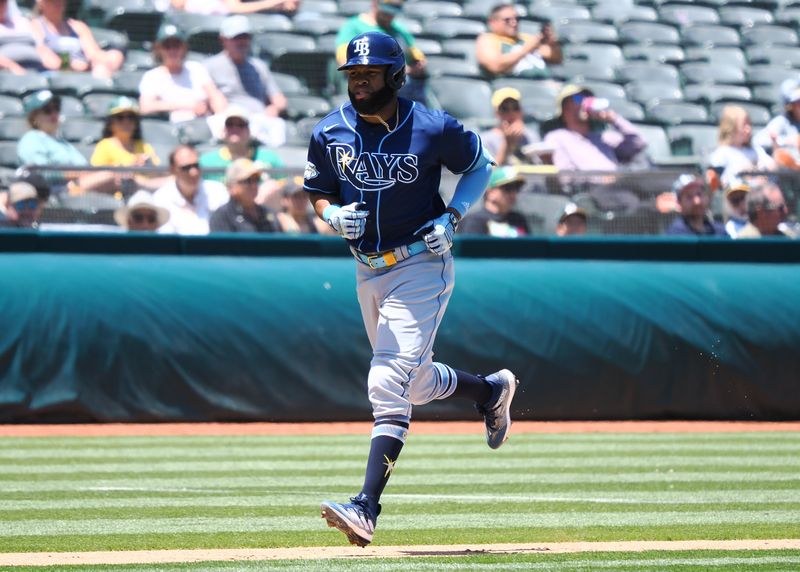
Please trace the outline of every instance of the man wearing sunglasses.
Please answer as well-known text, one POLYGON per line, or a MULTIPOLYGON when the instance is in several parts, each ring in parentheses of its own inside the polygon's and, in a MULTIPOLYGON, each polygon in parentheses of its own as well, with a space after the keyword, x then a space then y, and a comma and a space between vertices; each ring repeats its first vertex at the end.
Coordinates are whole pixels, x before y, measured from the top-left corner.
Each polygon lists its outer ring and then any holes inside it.
POLYGON ((775 183, 768 182, 756 187, 752 187, 746 199, 747 212, 749 221, 739 233, 736 239, 749 238, 774 237, 784 237, 797 238, 794 228, 786 224, 788 210, 784 196, 780 188, 775 183))
POLYGON ((226 184, 231 200, 212 214, 210 221, 210 232, 260 233, 279 232, 280 228, 275 211, 256 203, 256 199, 262 180, 263 168, 249 159, 241 158, 232 162, 226 170, 226 184))
POLYGON ((487 22, 488 31, 479 35, 476 41, 476 55, 480 67, 489 78, 504 76, 549 77, 548 64, 560 64, 563 59, 561 48, 550 22, 546 22, 541 25, 540 33, 533 35, 520 32, 520 17, 514 4, 509 3, 495 5, 490 11, 487 22))
POLYGON ((6 216, 5 220, 0 220, 0 228, 17 228, 21 229, 28 228, 38 228, 43 202, 40 198, 34 185, 26 181, 15 181, 10 186, 8 192, 8 204, 6 208, 6 216))

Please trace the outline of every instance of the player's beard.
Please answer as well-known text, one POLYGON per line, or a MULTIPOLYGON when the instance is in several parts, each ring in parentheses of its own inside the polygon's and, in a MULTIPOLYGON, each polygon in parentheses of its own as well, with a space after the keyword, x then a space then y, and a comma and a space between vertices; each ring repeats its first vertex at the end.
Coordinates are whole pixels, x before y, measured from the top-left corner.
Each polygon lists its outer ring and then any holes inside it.
POLYGON ((348 89, 349 98, 354 108, 359 114, 366 115, 373 115, 385 107, 393 98, 396 92, 387 86, 385 86, 364 100, 357 100, 354 96, 352 92, 348 89))

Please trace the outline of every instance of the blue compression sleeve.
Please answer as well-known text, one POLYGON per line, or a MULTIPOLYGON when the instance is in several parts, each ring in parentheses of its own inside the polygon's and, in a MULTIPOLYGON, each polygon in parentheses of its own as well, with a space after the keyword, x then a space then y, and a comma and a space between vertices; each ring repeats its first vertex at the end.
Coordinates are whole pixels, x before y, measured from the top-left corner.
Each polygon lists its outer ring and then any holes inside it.
POLYGON ((453 197, 448 207, 457 210, 462 217, 466 214, 472 204, 474 204, 482 195, 486 188, 490 178, 491 172, 493 167, 491 162, 485 161, 471 171, 463 175, 457 183, 453 197))

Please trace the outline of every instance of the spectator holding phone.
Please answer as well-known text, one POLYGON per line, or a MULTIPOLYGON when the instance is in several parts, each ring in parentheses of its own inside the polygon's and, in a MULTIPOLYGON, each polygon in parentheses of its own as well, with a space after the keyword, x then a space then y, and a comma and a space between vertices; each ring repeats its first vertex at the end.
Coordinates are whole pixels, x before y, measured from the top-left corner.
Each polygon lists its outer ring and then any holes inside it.
POLYGON ((476 42, 476 53, 478 62, 484 73, 492 78, 504 76, 549 77, 548 64, 560 64, 563 60, 561 47, 550 22, 542 23, 540 34, 532 35, 519 32, 520 17, 513 3, 502 3, 493 7, 488 15, 487 26, 489 31, 479 35, 476 42))

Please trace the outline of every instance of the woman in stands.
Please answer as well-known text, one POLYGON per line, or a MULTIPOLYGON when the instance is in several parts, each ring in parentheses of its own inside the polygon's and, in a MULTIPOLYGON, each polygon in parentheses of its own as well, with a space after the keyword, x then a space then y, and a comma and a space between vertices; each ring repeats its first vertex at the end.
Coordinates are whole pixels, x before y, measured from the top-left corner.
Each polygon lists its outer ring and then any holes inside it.
POLYGON ((124 59, 123 53, 117 49, 104 50, 99 46, 90 29, 84 22, 65 17, 66 0, 36 0, 32 25, 32 32, 37 43, 43 46, 42 63, 47 70, 66 70, 91 73, 98 77, 110 77, 122 66, 124 59))
POLYGON ((266 11, 279 12, 290 15, 296 13, 302 0, 256 0, 248 2, 240 0, 171 0, 172 8, 192 13, 205 14, 242 14, 266 11))
MULTIPOLYGON (((138 104, 135 100, 125 96, 119 96, 111 102, 103 131, 103 137, 97 144, 90 160, 91 166, 126 167, 151 167, 160 165, 160 161, 153 147, 143 140, 138 104)), ((129 173, 116 172, 117 184, 115 191, 127 196, 138 188, 156 190, 167 179, 164 177, 149 177, 133 170, 129 173)))
POLYGON ((22 15, 15 0, 0 0, 0 70, 6 70, 19 75, 26 73, 29 69, 39 71, 43 69, 42 63, 43 47, 37 45, 32 34, 30 21, 22 15))
POLYGON ((752 143, 752 124, 748 111, 742 107, 737 105, 727 105, 722 109, 719 126, 718 145, 708 158, 709 169, 708 174, 709 184, 713 190, 729 187, 736 182, 740 173, 760 171, 773 171, 777 169, 777 164, 763 148, 752 143))
POLYGON ((140 112, 144 115, 168 111, 171 122, 177 123, 222 112, 227 106, 227 100, 211 78, 204 65, 200 62, 186 61, 188 46, 181 30, 172 24, 165 24, 159 29, 154 47, 154 59, 162 65, 148 71, 143 75, 139 86, 140 96, 139 100, 140 112))

